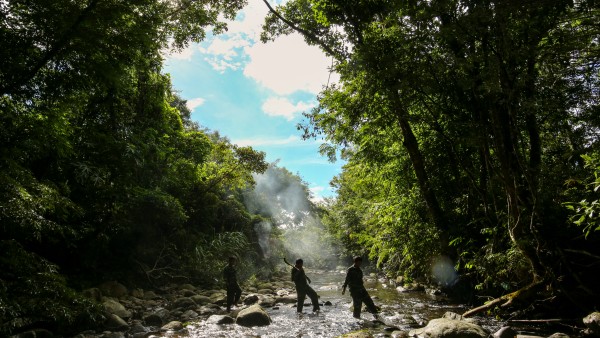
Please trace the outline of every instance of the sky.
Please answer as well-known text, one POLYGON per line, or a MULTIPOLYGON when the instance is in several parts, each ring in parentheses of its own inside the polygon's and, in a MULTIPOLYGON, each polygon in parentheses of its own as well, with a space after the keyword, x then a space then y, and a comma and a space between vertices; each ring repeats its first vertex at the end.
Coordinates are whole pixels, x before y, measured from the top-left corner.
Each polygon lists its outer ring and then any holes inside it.
MULTIPOLYGON (((335 195, 328 182, 341 171, 342 161, 332 163, 318 152, 321 140, 302 140, 302 132, 297 129, 298 123, 305 122, 302 113, 317 105, 316 96, 327 84, 337 80, 336 75, 329 72, 331 60, 316 47, 307 46, 299 34, 280 37, 275 41, 263 44, 259 38, 263 21, 268 9, 262 0, 249 0, 247 5, 238 15, 235 21, 229 23, 227 33, 216 36, 209 36, 201 43, 192 45, 181 51, 167 55, 164 64, 164 72, 170 74, 173 87, 186 102, 192 113, 192 119, 201 125, 226 137, 239 146, 250 146, 259 151, 264 151, 268 162, 278 161, 278 165, 301 177, 306 182, 316 201, 335 195)), ((270 0, 271 5, 276 5, 276 1, 270 0)))

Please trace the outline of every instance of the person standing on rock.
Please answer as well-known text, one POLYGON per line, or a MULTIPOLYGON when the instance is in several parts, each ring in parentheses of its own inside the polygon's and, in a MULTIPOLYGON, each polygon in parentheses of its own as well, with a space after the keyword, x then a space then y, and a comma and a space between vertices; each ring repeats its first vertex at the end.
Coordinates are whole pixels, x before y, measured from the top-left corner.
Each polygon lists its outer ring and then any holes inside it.
POLYGON ((306 275, 303 268, 303 260, 299 258, 296 260, 295 264, 292 268, 291 273, 291 278, 295 285, 297 293, 297 313, 302 313, 305 298, 308 296, 311 300, 313 307, 313 312, 318 312, 320 308, 318 300, 319 297, 315 291, 308 285, 311 281, 306 275))
POLYGON ((348 268, 344 284, 342 290, 342 295, 344 295, 347 287, 349 286, 353 304, 353 318, 360 318, 361 311, 363 302, 366 305, 368 312, 372 313, 374 316, 378 316, 378 310, 369 294, 363 284, 363 273, 360 267, 362 263, 362 257, 356 256, 354 259, 354 264, 348 268))
POLYGON ((237 305, 241 297, 242 291, 237 281, 237 272, 236 267, 237 260, 235 256, 230 256, 228 261, 228 265, 224 268, 223 273, 224 279, 226 284, 227 296, 227 312, 231 311, 231 305, 237 305))

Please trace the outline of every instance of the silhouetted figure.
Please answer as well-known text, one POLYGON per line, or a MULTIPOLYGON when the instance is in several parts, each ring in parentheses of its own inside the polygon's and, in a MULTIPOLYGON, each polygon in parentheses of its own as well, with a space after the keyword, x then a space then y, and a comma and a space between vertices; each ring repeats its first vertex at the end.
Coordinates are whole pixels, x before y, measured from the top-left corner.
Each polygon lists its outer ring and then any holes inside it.
POLYGON ((362 263, 362 257, 356 256, 354 259, 354 264, 348 268, 342 291, 342 295, 344 295, 348 285, 350 288, 350 292, 353 302, 353 317, 360 318, 362 303, 365 303, 367 310, 375 316, 377 317, 378 311, 372 299, 363 284, 363 273, 360 267, 362 263))
POLYGON ((231 305, 237 305, 241 297, 242 291, 237 281, 237 271, 235 267, 237 260, 235 256, 230 256, 229 258, 228 265, 224 268, 223 273, 224 279, 226 284, 227 296, 227 311, 231 311, 231 305))
POLYGON ((313 307, 313 312, 316 312, 320 310, 317 293, 308 285, 311 281, 306 275, 303 268, 303 259, 297 259, 294 266, 291 271, 291 280, 295 283, 297 294, 297 312, 302 313, 304 303, 304 299, 308 296, 311 300, 313 307))

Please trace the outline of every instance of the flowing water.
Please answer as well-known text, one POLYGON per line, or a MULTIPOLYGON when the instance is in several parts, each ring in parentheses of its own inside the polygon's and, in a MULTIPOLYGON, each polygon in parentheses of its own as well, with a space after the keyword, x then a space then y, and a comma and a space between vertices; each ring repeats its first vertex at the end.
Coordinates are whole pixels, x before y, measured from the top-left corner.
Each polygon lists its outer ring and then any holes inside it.
MULTIPOLYGON (((194 323, 188 327, 188 337, 292 337, 302 338, 317 337, 336 337, 357 330, 367 330, 377 337, 390 336, 393 326, 400 330, 408 331, 413 328, 424 326, 431 319, 442 317, 445 312, 450 311, 462 314, 467 308, 458 304, 453 304, 437 296, 429 295, 423 292, 413 292, 403 293, 399 292, 392 286, 384 284, 372 277, 365 277, 365 284, 376 305, 381 307, 381 317, 387 325, 374 320, 373 316, 367 312, 363 312, 360 320, 353 318, 351 308, 351 298, 349 294, 341 295, 341 286, 345 277, 345 271, 306 271, 312 281, 311 287, 316 290, 320 297, 320 303, 330 302, 332 304, 321 306, 321 313, 312 314, 312 306, 305 305, 303 314, 298 315, 294 304, 277 304, 274 308, 265 308, 272 320, 272 324, 268 326, 249 328, 233 324, 224 325, 208 324, 204 322, 194 323)), ((493 333, 501 326, 497 321, 476 317, 482 326, 493 333)), ((311 301, 307 298, 306 303, 311 301)))

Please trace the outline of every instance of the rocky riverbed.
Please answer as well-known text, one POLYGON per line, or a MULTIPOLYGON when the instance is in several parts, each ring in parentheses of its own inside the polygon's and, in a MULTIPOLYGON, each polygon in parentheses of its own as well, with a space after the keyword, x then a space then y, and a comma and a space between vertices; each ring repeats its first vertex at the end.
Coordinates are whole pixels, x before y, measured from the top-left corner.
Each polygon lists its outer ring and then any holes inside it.
MULTIPOLYGON (((307 302, 304 314, 297 315, 295 305, 297 301, 294 286, 286 272, 268 281, 256 281, 243 287, 242 304, 228 313, 225 308, 226 292, 222 289, 204 290, 190 284, 173 285, 155 290, 129 289, 117 281, 108 281, 98 286, 84 291, 87 296, 103 304, 107 318, 102 330, 89 330, 76 335, 77 338, 174 337, 352 337, 497 337, 549 337, 556 338, 600 335, 600 313, 594 313, 582 320, 588 328, 577 331, 542 333, 546 330, 523 330, 489 318, 464 318, 458 314, 464 312, 465 306, 449 303, 439 291, 420 284, 402 284, 372 275, 366 277, 366 284, 377 305, 381 307, 381 314, 377 319, 365 312, 360 320, 352 319, 350 297, 341 295, 340 287, 344 271, 310 271, 314 289, 319 293, 322 311, 316 314, 310 313, 311 306, 307 302)), ((52 333, 44 330, 33 330, 15 337, 53 337, 52 333)))

